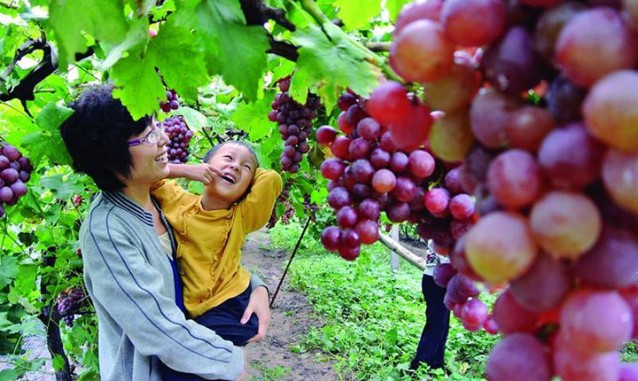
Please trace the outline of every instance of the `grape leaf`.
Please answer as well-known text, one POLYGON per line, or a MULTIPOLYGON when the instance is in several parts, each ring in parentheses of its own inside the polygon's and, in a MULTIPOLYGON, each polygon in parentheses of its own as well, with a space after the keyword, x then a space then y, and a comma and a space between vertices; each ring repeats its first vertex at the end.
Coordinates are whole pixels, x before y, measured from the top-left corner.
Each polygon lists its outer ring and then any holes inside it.
POLYGON ((400 12, 404 5, 412 1, 413 0, 386 0, 386 2, 385 6, 389 13, 391 22, 395 22, 400 12))
POLYGON ((147 19, 141 19, 131 25, 124 39, 119 43, 114 45, 102 44, 103 49, 107 52, 107 56, 103 61, 99 63, 99 69, 105 71, 109 69, 122 58, 126 52, 136 49, 147 43, 149 38, 148 33, 148 23, 147 19))
POLYGON ((249 133, 250 140, 253 141, 259 140, 266 136, 271 131, 276 128, 276 124, 268 120, 268 113, 272 110, 271 103, 274 95, 272 92, 261 99, 249 104, 243 103, 238 105, 238 106, 229 118, 236 124, 237 128, 241 129, 249 133))
POLYGON ((298 103, 305 103, 307 90, 319 95, 328 112, 335 106, 338 98, 348 87, 358 94, 366 96, 375 88, 379 80, 380 72, 377 67, 366 60, 366 53, 349 41, 340 33, 332 33, 329 40, 319 27, 310 26, 306 29, 299 30, 293 34, 293 40, 299 47, 299 57, 297 63, 297 70, 292 78, 290 94, 298 103))
POLYGON ((0 259, 0 289, 1 289, 10 284, 16 277, 19 273, 20 267, 18 261, 15 257, 9 256, 2 256, 0 259))
POLYGON ((161 27, 157 36, 149 43, 149 54, 154 53, 156 57, 156 65, 159 69, 162 76, 168 87, 175 90, 180 95, 193 99, 197 98, 197 88, 207 82, 208 78, 204 62, 203 52, 199 49, 189 30, 183 27, 176 25, 173 17, 161 27))
POLYGON ((65 145, 61 137, 59 130, 60 125, 73 113, 72 109, 51 102, 46 105, 38 115, 36 121, 41 130, 25 135, 22 139, 22 144, 29 152, 30 160, 34 163, 40 163, 44 158, 48 158, 51 163, 64 164, 71 164, 71 159, 65 145))
POLYGON ((66 177, 62 174, 57 174, 40 178, 40 184, 42 187, 50 189, 55 196, 61 200, 66 200, 73 195, 81 193, 84 191, 83 185, 79 182, 77 178, 66 177))
POLYGON ((68 64, 74 62, 74 54, 87 51, 87 41, 83 33, 87 33, 97 40, 106 42, 115 43, 124 38, 127 28, 122 0, 105 1, 101 0, 53 0, 49 7, 49 17, 51 25, 55 32, 59 50, 59 68, 66 69, 68 64))
POLYGON ((183 116, 184 119, 189 128, 194 131, 199 131, 203 127, 207 125, 207 119, 205 115, 198 111, 192 108, 185 106, 181 105, 175 113, 183 116))
POLYGON ((155 54, 151 53, 144 55, 139 51, 135 51, 125 58, 120 60, 113 66, 111 78, 116 87, 113 92, 114 97, 120 99, 122 103, 126 106, 134 119, 138 119, 145 115, 151 115, 158 107, 159 100, 165 98, 165 88, 160 79, 155 69, 155 54))
POLYGON ((344 29, 349 31, 358 29, 365 25, 374 17, 379 15, 381 11, 381 1, 377 0, 361 0, 357 1, 345 0, 336 0, 333 5, 339 8, 338 15, 344 24, 344 29))
POLYGON ((260 94, 263 83, 262 77, 266 63, 266 50, 270 48, 264 27, 258 26, 247 26, 238 1, 229 0, 201 0, 195 10, 195 29, 205 50, 205 59, 210 74, 221 74, 227 84, 234 86, 246 96, 251 101, 257 99, 260 94))

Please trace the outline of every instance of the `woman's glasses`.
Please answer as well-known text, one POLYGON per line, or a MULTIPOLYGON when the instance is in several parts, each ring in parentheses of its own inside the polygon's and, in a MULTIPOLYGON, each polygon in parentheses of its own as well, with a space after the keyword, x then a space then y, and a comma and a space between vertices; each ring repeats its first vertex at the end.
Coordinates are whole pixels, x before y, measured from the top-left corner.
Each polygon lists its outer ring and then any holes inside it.
POLYGON ((164 132, 163 124, 160 123, 153 129, 141 139, 136 139, 128 141, 128 146, 135 146, 139 145, 143 143, 156 144, 160 141, 161 137, 164 132))

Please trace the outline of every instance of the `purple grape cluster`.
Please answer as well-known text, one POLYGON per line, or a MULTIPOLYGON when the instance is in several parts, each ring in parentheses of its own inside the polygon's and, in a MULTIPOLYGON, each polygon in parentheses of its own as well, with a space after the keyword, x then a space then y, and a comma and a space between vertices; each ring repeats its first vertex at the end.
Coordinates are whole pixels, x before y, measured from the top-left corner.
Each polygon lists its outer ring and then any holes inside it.
POLYGON ((189 143, 194 134, 189 128, 183 117, 180 115, 176 115, 168 118, 162 122, 165 132, 170 140, 167 146, 169 150, 168 155, 169 161, 176 164, 182 163, 186 163, 190 152, 189 149, 189 143))
POLYGON ((16 204, 19 198, 26 194, 27 188, 25 184, 30 178, 30 174, 33 168, 28 158, 22 155, 17 148, 5 143, 0 142, 0 219, 5 213, 3 204, 12 205, 16 204))
POLYGON ((167 90, 166 93, 166 98, 167 100, 163 102, 160 102, 160 108, 161 108, 163 112, 168 113, 172 111, 170 110, 177 110, 179 107, 179 103, 178 98, 175 91, 173 90, 167 90))
POLYGON ((321 175, 328 180, 328 203, 335 211, 338 226, 327 226, 322 233, 321 241, 326 250, 338 252, 344 259, 353 260, 359 256, 361 244, 371 245, 379 239, 380 217, 383 211, 391 223, 410 223, 416 225, 418 234, 426 241, 432 240, 438 253, 447 254, 474 222, 475 208, 474 198, 462 191, 459 182, 459 167, 446 164, 434 158, 428 150, 419 147, 411 148, 398 148, 389 129, 368 113, 372 101, 349 92, 339 97, 338 104, 342 111, 337 119, 339 130, 330 126, 322 126, 317 129, 316 138, 318 143, 330 149, 332 157, 325 159, 320 167, 321 175))
POLYGON ((75 317, 75 313, 82 305, 86 298, 83 288, 73 287, 59 294, 56 300, 56 305, 57 311, 68 327, 72 327, 75 317))
POLYGON ((307 100, 304 106, 292 99, 288 91, 290 86, 290 78, 286 77, 278 81, 278 86, 281 92, 276 95, 274 100, 271 105, 273 110, 267 115, 270 121, 278 123, 278 129, 281 137, 285 144, 283 152, 280 159, 283 171, 287 171, 291 173, 295 173, 299 171, 299 164, 303 158, 303 154, 307 153, 310 149, 307 139, 311 132, 312 121, 317 115, 317 111, 321 106, 320 99, 315 94, 308 94, 307 100))

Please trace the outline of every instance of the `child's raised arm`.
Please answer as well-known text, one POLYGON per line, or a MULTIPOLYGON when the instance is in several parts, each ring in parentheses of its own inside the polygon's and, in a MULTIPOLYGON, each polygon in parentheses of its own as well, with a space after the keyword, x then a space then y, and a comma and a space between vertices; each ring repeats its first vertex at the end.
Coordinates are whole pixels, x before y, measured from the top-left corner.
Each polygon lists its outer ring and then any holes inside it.
POLYGON ((207 164, 177 164, 169 163, 168 165, 170 170, 168 178, 184 178, 195 181, 199 181, 206 185, 210 184, 213 180, 214 173, 220 174, 218 170, 207 164))

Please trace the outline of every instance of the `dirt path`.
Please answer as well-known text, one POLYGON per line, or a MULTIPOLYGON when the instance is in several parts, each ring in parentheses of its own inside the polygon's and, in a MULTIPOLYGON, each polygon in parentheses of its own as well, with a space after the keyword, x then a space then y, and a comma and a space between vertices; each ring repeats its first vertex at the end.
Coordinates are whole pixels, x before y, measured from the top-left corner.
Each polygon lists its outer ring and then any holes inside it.
MULTIPOLYGON (((289 289, 288 275, 276 298, 272 311, 271 323, 266 337, 263 341, 248 346, 248 354, 250 361, 249 371, 250 381, 272 381, 276 380, 299 381, 320 380, 333 381, 338 379, 333 367, 333 362, 319 353, 294 353, 290 349, 304 337, 310 327, 322 325, 321 321, 314 313, 305 296, 289 289)), ((243 264, 249 271, 259 275, 273 294, 291 254, 281 251, 271 251, 267 249, 270 238, 264 229, 250 235, 243 249, 243 264)))

